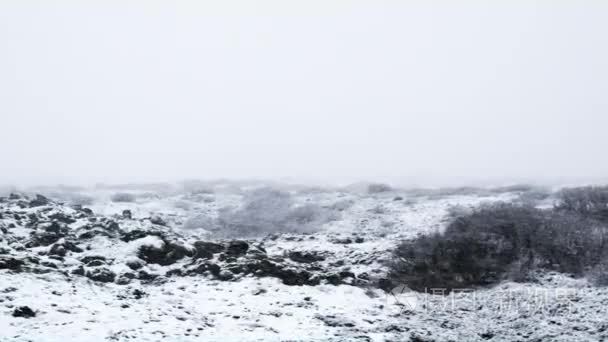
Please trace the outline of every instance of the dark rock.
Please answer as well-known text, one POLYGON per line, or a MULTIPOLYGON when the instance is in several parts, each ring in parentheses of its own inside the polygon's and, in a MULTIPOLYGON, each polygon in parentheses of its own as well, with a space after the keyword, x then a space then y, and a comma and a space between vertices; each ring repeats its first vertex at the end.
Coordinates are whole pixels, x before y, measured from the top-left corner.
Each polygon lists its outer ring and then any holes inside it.
POLYGON ((35 231, 31 232, 31 237, 29 241, 25 245, 25 247, 30 248, 44 246, 48 246, 55 243, 60 239, 66 236, 67 230, 62 228, 56 222, 44 228, 44 232, 35 231))
POLYGON ((68 241, 66 241, 62 244, 66 250, 76 253, 80 253, 84 252, 84 250, 76 245, 75 243, 68 241))
POLYGON ((8 198, 10 200, 18 200, 22 198, 23 197, 19 194, 13 193, 11 193, 8 198))
POLYGON ((49 233, 59 234, 63 232, 67 232, 66 229, 62 229, 61 225, 58 222, 54 221, 49 225, 45 227, 44 228, 45 231, 49 233))
POLYGON ((217 276, 218 279, 224 281, 228 281, 234 279, 234 274, 228 270, 222 270, 217 276))
POLYGON ((132 231, 126 232, 121 235, 120 239, 125 242, 129 242, 143 238, 151 235, 154 236, 162 237, 162 235, 160 232, 148 231, 138 230, 134 230, 132 231))
POLYGON ((36 199, 30 201, 29 204, 30 207, 36 207, 41 206, 48 205, 50 201, 45 197, 41 195, 37 194, 36 197, 36 199))
POLYGON ((106 265, 105 261, 101 260, 92 260, 86 264, 89 267, 96 267, 106 265))
POLYGON ((90 216, 94 214, 95 213, 91 210, 93 209, 88 208, 84 207, 86 208, 82 208, 81 211, 85 213, 85 214, 90 216))
POLYGON ((103 236, 111 238, 112 236, 113 235, 101 229, 95 229, 83 233, 77 236, 79 240, 84 240, 91 239, 96 236, 103 236))
POLYGON ((226 252, 227 255, 232 256, 241 256, 246 254, 248 249, 249 249, 249 245, 247 242, 239 240, 234 240, 229 243, 226 252))
POLYGON ((403 197, 399 196, 395 196, 397 197, 394 197, 393 201, 402 201, 403 199, 403 197))
POLYGON ((480 333, 480 337, 485 340, 493 339, 492 338, 496 335, 492 332, 485 332, 481 334, 480 333))
POLYGON ((13 318, 14 317, 31 318, 36 316, 36 314, 32 309, 27 306, 22 306, 15 308, 12 314, 13 318))
POLYGON ((55 255, 63 257, 64 256, 67 254, 67 251, 65 247, 61 244, 54 244, 50 249, 49 254, 51 255, 55 255))
POLYGON ((100 282, 107 283, 114 282, 115 278, 116 278, 116 274, 107 268, 101 267, 102 268, 97 268, 90 271, 86 272, 86 277, 92 280, 100 282))
POLYGON ((56 214, 49 215, 48 218, 52 220, 57 220, 55 221, 61 222, 66 224, 70 224, 76 222, 76 220, 69 216, 63 213, 54 213, 56 214))
POLYGON ((100 264, 94 265, 90 265, 91 263, 100 261, 102 262, 101 264, 105 264, 106 260, 106 258, 102 256, 90 255, 89 256, 85 256, 81 258, 80 259, 81 262, 86 265, 93 266, 99 266, 100 264))
POLYGON ((137 270, 141 269, 144 265, 143 262, 142 262, 138 260, 131 260, 127 262, 126 263, 126 264, 129 268, 133 270, 137 270))
POLYGON ((356 243, 363 243, 364 241, 365 240, 361 237, 356 237, 354 241, 356 243))
POLYGON ((292 286, 297 285, 310 285, 312 286, 317 285, 321 282, 318 278, 314 278, 310 272, 303 270, 297 270, 288 268, 284 268, 284 266, 267 260, 256 260, 246 264, 246 273, 250 273, 259 277, 275 277, 282 280, 283 284, 292 286))
POLYGON ((336 244, 351 244, 353 243, 352 239, 348 238, 343 238, 339 239, 334 239, 332 242, 336 244))
POLYGON ((123 218, 126 219, 130 219, 128 220, 132 219, 132 214, 131 210, 123 210, 122 215, 123 218))
POLYGON ((179 276, 184 276, 184 272, 183 270, 178 268, 179 269, 172 269, 166 272, 165 275, 166 277, 179 276))
POLYGON ((52 262, 48 261, 44 261, 39 264, 46 267, 57 269, 58 268, 56 264, 52 262))
POLYGON ((108 220, 103 227, 108 231, 113 232, 119 232, 121 231, 120 227, 118 223, 112 220, 108 220))
POLYGON ((153 224, 164 226, 167 226, 166 222, 159 216, 157 215, 150 218, 150 222, 153 224))
POLYGON ((119 276, 116 280, 116 284, 121 285, 126 285, 130 283, 135 276, 133 274, 129 273, 132 277, 126 276, 126 274, 123 274, 119 276))
POLYGON ((327 315, 325 316, 321 315, 317 315, 314 317, 322 321, 326 326, 333 327, 353 327, 355 326, 354 322, 351 321, 344 318, 339 318, 335 316, 331 315, 327 315))
POLYGON ((216 277, 219 276, 221 269, 217 264, 206 262, 197 265, 193 268, 191 268, 186 272, 189 274, 204 274, 208 272, 216 277))
POLYGON ((387 292, 391 291, 394 287, 395 289, 395 284, 390 280, 386 278, 382 278, 378 280, 378 288, 379 288, 387 292))
POLYGON ((233 263, 237 262, 237 257, 233 256, 229 256, 224 253, 220 253, 218 257, 218 260, 226 263, 233 263))
POLYGON ((194 245, 196 252, 194 258, 210 259, 213 258, 213 254, 219 253, 225 250, 223 245, 211 242, 199 241, 195 241, 194 245))
POLYGON ((384 331, 387 332, 405 332, 409 330, 409 328, 402 327, 398 325, 392 324, 384 328, 384 331))
POLYGON ((21 260, 9 257, 0 257, 0 269, 7 269, 15 271, 20 270, 23 265, 25 264, 23 260, 21 260))
POLYGON ((322 256, 315 252, 305 252, 295 251, 290 253, 289 252, 288 257, 292 260, 299 263, 311 263, 319 261, 324 261, 325 257, 322 256))
POLYGON ((25 256, 27 257, 23 258, 23 261, 27 263, 38 264, 39 264, 40 260, 36 257, 32 256, 25 256))
POLYGON ((34 274, 47 274, 53 271, 46 267, 43 268, 35 267, 30 269, 30 272, 34 274))
POLYGON ((147 245, 141 246, 138 252, 138 257, 148 263, 158 264, 163 266, 170 265, 187 256, 190 257, 196 253, 181 245, 165 241, 165 242, 162 248, 147 245))
POLYGON ((28 219, 29 219, 31 224, 37 223, 39 220, 38 215, 37 217, 36 213, 31 213, 27 215, 28 219))
POLYGON ((136 288, 133 292, 133 295, 135 299, 140 299, 147 295, 147 293, 141 290, 137 289, 136 288))
POLYGON ((369 274, 365 272, 358 274, 357 277, 359 279, 365 280, 369 280, 370 278, 369 274))
POLYGON ((33 233, 31 239, 24 246, 28 248, 44 246, 48 246, 53 244, 61 239, 64 235, 57 233, 33 233))
POLYGON ((14 287, 8 287, 1 291, 4 293, 9 293, 16 292, 18 289, 14 287))
POLYGON ((342 284, 342 277, 339 276, 341 275, 335 274, 330 274, 323 277, 328 283, 332 285, 337 285, 335 286, 342 284))
POLYGON ((130 272, 126 272, 121 275, 121 276, 129 279, 135 279, 136 277, 136 275, 130 272))
POLYGON ((355 279, 355 274, 351 272, 347 271, 343 271, 339 273, 339 275, 342 279, 351 278, 355 279))
POLYGON ((85 270, 83 266, 79 266, 71 271, 71 274, 75 275, 84 276, 85 274, 85 270))
POLYGON ((158 278, 160 276, 157 274, 152 274, 142 270, 141 269, 138 273, 137 278, 143 281, 152 281, 158 278))
POLYGON ((247 257, 251 259, 256 259, 260 260, 262 259, 266 259, 268 256, 264 248, 262 248, 259 246, 258 246, 254 248, 250 248, 247 253, 247 257))

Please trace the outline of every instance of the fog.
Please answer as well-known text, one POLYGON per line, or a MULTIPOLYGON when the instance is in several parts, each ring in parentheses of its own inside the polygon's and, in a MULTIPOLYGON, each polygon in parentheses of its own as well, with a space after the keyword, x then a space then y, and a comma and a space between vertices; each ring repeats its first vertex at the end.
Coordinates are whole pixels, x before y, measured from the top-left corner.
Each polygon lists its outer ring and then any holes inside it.
POLYGON ((189 1, 172 2, 138 1, 7 1, 0 2, 0 124, 2 136, 0 184, 26 184, 171 181, 187 178, 253 178, 345 183, 366 180, 426 186, 500 182, 585 182, 606 180, 608 173, 608 6, 598 1, 559 2, 540 1, 488 2, 464 1, 458 5, 443 1, 189 1))

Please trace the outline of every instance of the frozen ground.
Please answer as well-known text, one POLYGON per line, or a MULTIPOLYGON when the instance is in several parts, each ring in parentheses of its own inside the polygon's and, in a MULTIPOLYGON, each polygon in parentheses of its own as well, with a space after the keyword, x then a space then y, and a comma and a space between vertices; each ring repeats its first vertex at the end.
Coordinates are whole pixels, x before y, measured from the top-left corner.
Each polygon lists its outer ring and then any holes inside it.
POLYGON ((546 274, 535 284, 504 283, 494 288, 456 293, 446 296, 394 291, 388 294, 380 288, 392 250, 401 240, 439 230, 445 225, 448 212, 452 206, 471 207, 487 201, 511 201, 519 195, 513 192, 442 194, 395 190, 371 194, 355 189, 286 188, 296 206, 313 203, 336 213, 332 219, 322 222, 314 233, 301 234, 296 231, 243 239, 250 248, 245 252, 229 252, 235 238, 220 238, 210 226, 224 208, 238 208, 252 185, 214 184, 204 189, 173 187, 100 187, 93 189, 37 189, 53 201, 31 206, 32 193, 26 197, 4 198, 0 204, 1 215, 0 266, 0 306, 0 340, 7 341, 324 341, 593 341, 608 340, 608 290, 588 286, 584 279, 573 279, 557 274, 546 274), (197 241, 215 242, 228 249, 204 258, 191 255, 177 257, 169 262, 143 262, 138 258, 141 245, 159 249, 170 240, 191 251, 197 241), (270 260, 278 269, 243 271, 261 260, 270 260), (34 318, 13 317, 14 310, 25 305, 35 311, 34 318), (113 202, 111 198, 118 192, 134 194, 135 202, 113 202), (94 277, 101 268, 117 276, 111 280, 94 277), (292 252, 320 258, 299 262, 292 252), (7 267, 8 259, 23 261, 18 267, 7 267), (128 263, 141 262, 141 268, 133 270, 128 263), (55 245, 67 246, 67 251, 57 252, 55 245), (83 212, 76 201, 93 212, 83 212), (129 210, 132 217, 124 217, 123 210, 129 210), (162 232, 163 240, 150 232, 162 232), (217 265, 217 273, 209 265, 217 265))

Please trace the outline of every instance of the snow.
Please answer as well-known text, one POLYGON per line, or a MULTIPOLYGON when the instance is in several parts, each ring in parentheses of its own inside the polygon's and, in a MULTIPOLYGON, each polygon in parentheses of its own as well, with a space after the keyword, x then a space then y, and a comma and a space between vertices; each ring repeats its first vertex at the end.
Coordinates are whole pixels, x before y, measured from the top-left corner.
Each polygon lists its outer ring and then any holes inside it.
MULTIPOLYGON (((245 276, 233 281, 218 281, 202 276, 172 277, 163 282, 146 284, 135 281, 127 285, 94 282, 84 277, 69 277, 58 272, 44 274, 18 273, 0 269, 0 341, 170 341, 406 341, 414 337, 422 341, 596 341, 608 338, 608 289, 589 287, 585 279, 574 279, 558 274, 549 274, 534 284, 503 283, 495 287, 446 296, 414 293, 416 308, 408 308, 379 289, 346 285, 286 286, 279 279, 245 276), (13 308, 25 305, 35 309, 37 316, 29 319, 12 317, 13 308), (521 305, 505 311, 505 303, 517 303, 521 305), (134 290, 142 290, 146 294, 137 300, 134 290)), ((266 239, 262 241, 269 255, 282 255, 294 251, 315 251, 327 256, 324 265, 344 261, 344 267, 355 273, 383 274, 387 270, 384 264, 399 241, 443 229, 450 206, 472 207, 488 201, 511 200, 514 195, 509 193, 488 196, 458 195, 440 198, 414 197, 399 191, 374 196, 338 190, 294 192, 296 202, 302 204, 311 202, 326 206, 339 203, 340 219, 327 223, 314 235, 287 234, 275 240, 266 239), (363 237, 363 243, 337 244, 336 239, 363 237), (393 200, 395 196, 403 196, 402 202, 393 200)), ((135 203, 112 203, 109 197, 118 190, 91 189, 80 193, 95 199, 91 207, 95 213, 118 219, 125 208, 131 210, 135 219, 159 215, 186 241, 209 236, 209 232, 197 229, 180 229, 182 223, 197 215, 215 216, 221 208, 238 206, 242 197, 240 192, 225 191, 202 196, 176 191, 138 197, 135 203)), ((119 261, 109 267, 117 273, 126 271, 124 262, 134 259, 141 245, 160 247, 165 243, 154 235, 129 242, 98 236, 89 243, 83 256, 103 256, 119 261)), ((119 221, 125 230, 151 228, 149 221, 119 221)), ((162 273, 167 267, 147 265, 144 270, 162 273)), ((12 232, 20 235, 27 234, 27 228, 15 227, 12 232)), ((77 259, 66 257, 66 265, 77 265, 77 259)), ((4 218, 1 222, 6 225, 16 222, 13 218, 4 218)), ((76 222, 69 227, 77 227, 84 222, 76 222)))

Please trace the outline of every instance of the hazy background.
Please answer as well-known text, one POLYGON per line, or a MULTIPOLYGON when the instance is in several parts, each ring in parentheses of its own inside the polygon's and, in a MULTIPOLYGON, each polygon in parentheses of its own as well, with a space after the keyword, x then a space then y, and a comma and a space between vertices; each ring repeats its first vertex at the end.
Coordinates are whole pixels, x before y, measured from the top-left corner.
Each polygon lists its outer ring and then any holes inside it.
POLYGON ((344 183, 366 179, 404 184, 438 185, 502 181, 597 181, 608 177, 608 4, 601 1, 458 1, 278 1, 52 1, 0 1, 0 184, 18 184, 170 181, 185 178, 273 178, 344 183))

